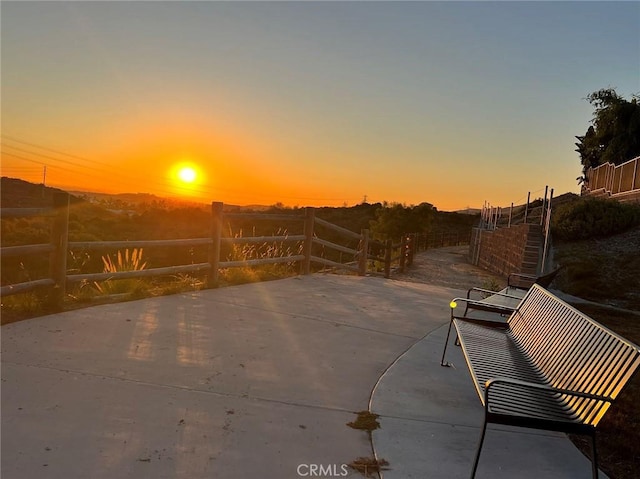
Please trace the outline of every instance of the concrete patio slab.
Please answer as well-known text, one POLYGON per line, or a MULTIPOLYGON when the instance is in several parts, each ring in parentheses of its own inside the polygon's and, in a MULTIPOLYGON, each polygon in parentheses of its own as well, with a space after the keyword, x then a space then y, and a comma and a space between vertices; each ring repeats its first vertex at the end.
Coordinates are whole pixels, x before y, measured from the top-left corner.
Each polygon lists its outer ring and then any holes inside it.
POLYGON ((428 331, 443 325, 451 289, 417 284, 408 285, 390 280, 333 275, 316 275, 88 308, 2 326, 2 478, 135 478, 182 477, 186 478, 305 477, 305 464, 333 466, 333 472, 343 473, 342 465, 373 453, 366 433, 346 427, 356 412, 367 408, 373 386, 392 361, 428 331))
MULTIPOLYGON (((369 408, 381 415, 382 428, 373 433, 375 453, 391 462, 385 478, 429 477, 440 478, 468 477, 483 414, 458 348, 450 347, 448 356, 455 368, 443 368, 439 364, 449 313, 448 302, 461 291, 447 287, 366 277, 315 275, 86 308, 2 326, 2 479, 144 478, 244 478, 361 477, 360 473, 342 467, 360 457, 371 457, 374 453, 367 433, 346 427, 358 411, 369 408)), ((589 463, 563 435, 495 428, 489 431, 478 477, 583 477, 589 474, 589 463)))

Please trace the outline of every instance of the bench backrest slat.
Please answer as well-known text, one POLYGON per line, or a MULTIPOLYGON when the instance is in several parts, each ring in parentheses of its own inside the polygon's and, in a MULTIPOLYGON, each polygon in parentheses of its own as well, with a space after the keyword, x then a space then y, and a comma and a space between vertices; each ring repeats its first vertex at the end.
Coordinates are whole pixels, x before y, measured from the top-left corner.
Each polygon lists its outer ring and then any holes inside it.
MULTIPOLYGON (((622 388, 640 364, 640 350, 637 346, 609 330, 553 295, 538 285, 534 284, 508 321, 511 337, 527 355, 534 368, 554 387, 607 397, 615 399, 622 388)), ((567 396, 565 405, 584 422, 595 426, 609 407, 609 403, 598 400, 567 396)))

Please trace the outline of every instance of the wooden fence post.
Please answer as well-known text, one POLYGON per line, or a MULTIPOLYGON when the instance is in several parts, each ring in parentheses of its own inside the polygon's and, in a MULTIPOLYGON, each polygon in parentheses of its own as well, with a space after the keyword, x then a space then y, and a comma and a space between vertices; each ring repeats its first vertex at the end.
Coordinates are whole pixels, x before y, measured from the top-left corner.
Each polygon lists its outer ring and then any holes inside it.
POLYGON ((413 262, 414 257, 417 247, 417 237, 418 233, 415 233, 408 236, 407 253, 407 266, 411 266, 413 262))
POLYGON ((220 258, 221 240, 223 220, 223 202, 212 202, 211 207, 211 225, 210 229, 211 233, 211 243, 208 250, 208 258, 210 266, 210 272, 208 282, 208 287, 215 288, 219 286, 219 268, 220 258))
POLYGON ((386 241, 385 248, 385 258, 384 271, 384 275, 385 279, 390 277, 390 272, 392 252, 392 241, 393 240, 389 239, 386 241))
POLYGON ((368 258, 368 253, 369 233, 369 229, 361 229, 361 239, 359 255, 359 267, 358 276, 365 276, 366 274, 368 258))
POLYGON ((406 259, 407 237, 403 234, 401 238, 400 245, 399 269, 399 273, 404 273, 405 269, 406 259))
POLYGON ((304 226, 304 232, 305 238, 303 248, 304 259, 301 264, 301 274, 307 275, 310 274, 311 257, 313 238, 314 233, 315 211, 314 207, 307 207, 305 211, 306 216, 304 226))
POLYGON ((55 282, 50 299, 52 307, 57 310, 61 310, 63 306, 66 293, 66 277, 68 245, 69 195, 65 192, 58 192, 53 194, 53 207, 55 212, 51 232, 51 243, 54 248, 50 255, 50 276, 55 282))

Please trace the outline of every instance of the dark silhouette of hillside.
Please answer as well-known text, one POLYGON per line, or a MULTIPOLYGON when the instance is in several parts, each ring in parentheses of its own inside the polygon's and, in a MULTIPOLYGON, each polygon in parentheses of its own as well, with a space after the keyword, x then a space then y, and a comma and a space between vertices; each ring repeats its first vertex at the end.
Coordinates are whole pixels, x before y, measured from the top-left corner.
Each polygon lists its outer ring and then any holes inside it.
MULTIPOLYGON (((3 208, 32 208, 47 207, 51 206, 54 193, 64 191, 59 189, 38 184, 31 183, 20 179, 6 177, 2 177, 0 181, 0 202, 3 208)), ((71 195, 70 200, 71 204, 83 202, 78 196, 71 195)))

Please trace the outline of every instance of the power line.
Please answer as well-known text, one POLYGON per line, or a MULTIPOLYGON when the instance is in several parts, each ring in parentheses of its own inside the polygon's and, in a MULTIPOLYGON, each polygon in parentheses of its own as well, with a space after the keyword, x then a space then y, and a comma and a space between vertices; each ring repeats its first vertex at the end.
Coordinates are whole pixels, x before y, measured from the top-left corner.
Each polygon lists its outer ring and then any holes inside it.
POLYGON ((109 165, 105 163, 83 157, 71 154, 40 145, 22 140, 3 134, 1 136, 11 141, 34 147, 40 149, 69 157, 78 159, 92 163, 101 165, 109 167, 109 165))
POLYGON ((3 172, 10 171, 41 171, 41 168, 35 167, 23 167, 9 166, 11 167, 0 166, 0 171, 5 171, 3 172))
POLYGON ((47 163, 29 158, 9 152, 4 154, 13 158, 38 164, 44 166, 52 166, 56 169, 70 172, 76 174, 88 176, 96 176, 91 174, 87 173, 56 165, 48 165, 47 163))
MULTIPOLYGON (((105 171, 91 166, 79 165, 78 163, 67 160, 57 158, 39 153, 31 152, 31 151, 9 145, 3 145, 3 147, 7 147, 18 151, 23 153, 27 153, 32 155, 36 155, 53 161, 57 161, 62 163, 85 168, 101 172, 105 171)), ((11 154, 11 152, 8 153, 11 154)))
MULTIPOLYGON (((9 151, 3 152, 11 157, 56 169, 90 177, 96 178, 95 174, 88 173, 80 170, 85 169, 91 170, 100 174, 100 178, 104 179, 104 175, 115 176, 132 184, 140 184, 140 179, 127 175, 115 170, 111 164, 68 153, 55 149, 8 135, 2 133, 1 137, 6 140, 66 157, 66 159, 59 158, 39 152, 30 150, 2 142, 2 149, 8 148, 30 156, 29 157, 9 151), (78 160, 100 166, 102 168, 86 165, 69 159, 78 160), (67 168, 50 162, 56 162, 75 167, 76 169, 67 168), (42 158, 48 161, 38 159, 42 158)), ((197 186, 182 186, 158 177, 152 177, 147 174, 145 181, 145 186, 150 187, 163 194, 170 196, 181 194, 188 196, 195 194, 204 197, 211 196, 212 190, 197 186)), ((326 198, 291 196, 279 196, 279 198, 289 200, 327 201, 336 202, 355 201, 355 198, 326 198)), ((216 187, 215 191, 224 195, 247 196, 241 189, 232 189, 216 187)), ((255 198, 266 198, 272 196, 256 193, 250 195, 255 198)))
MULTIPOLYGON (((139 183, 139 180, 123 174, 113 169, 110 165, 103 163, 49 149, 51 151, 55 151, 59 154, 105 166, 108 169, 94 167, 81 164, 77 162, 62 159, 36 152, 31 151, 11 145, 3 144, 4 148, 9 148, 24 153, 38 157, 44 158, 50 161, 58 162, 79 168, 83 168, 95 171, 102 174, 106 174, 110 176, 116 176, 130 183, 139 183)), ((82 171, 74 170, 45 162, 38 159, 29 158, 22 155, 16 154, 10 151, 6 151, 5 154, 26 161, 33 162, 38 164, 52 166, 52 167, 77 174, 96 177, 91 175, 82 171)), ((203 194, 210 193, 207 191, 191 187, 182 187, 168 182, 155 180, 154 183, 163 187, 159 190, 164 194, 171 195, 177 194, 164 188, 168 186, 176 188, 182 192, 195 192, 203 194)), ((29 144, 26 141, 21 143, 29 144)), ((38 146, 39 148, 46 149, 46 148, 38 146)))

